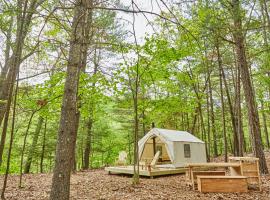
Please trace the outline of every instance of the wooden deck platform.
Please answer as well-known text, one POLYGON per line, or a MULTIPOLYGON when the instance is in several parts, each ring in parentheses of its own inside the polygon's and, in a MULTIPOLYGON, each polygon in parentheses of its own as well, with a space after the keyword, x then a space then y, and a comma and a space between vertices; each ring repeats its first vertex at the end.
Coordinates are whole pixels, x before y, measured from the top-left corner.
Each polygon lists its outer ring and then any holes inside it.
MULTIPOLYGON (((182 167, 180 168, 159 168, 151 169, 151 171, 145 170, 147 169, 141 169, 141 167, 139 173, 141 177, 142 176, 150 177, 166 175, 177 174, 185 173, 186 169, 187 168, 182 167)), ((113 167, 106 167, 105 170, 106 171, 110 174, 134 174, 133 166, 115 166, 113 167)))

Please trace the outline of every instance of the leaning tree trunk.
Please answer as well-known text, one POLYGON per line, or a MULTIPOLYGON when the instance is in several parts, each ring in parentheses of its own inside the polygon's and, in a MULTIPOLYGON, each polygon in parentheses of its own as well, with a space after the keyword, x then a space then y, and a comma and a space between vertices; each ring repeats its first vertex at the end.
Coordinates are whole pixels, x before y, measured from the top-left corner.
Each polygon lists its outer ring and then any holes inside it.
POLYGON ((233 11, 232 9, 234 25, 234 30, 233 34, 235 42, 237 58, 238 64, 240 68, 241 78, 243 84, 244 94, 248 112, 249 128, 250 136, 252 145, 252 149, 255 156, 259 158, 261 172, 264 174, 268 173, 268 170, 265 157, 262 146, 261 133, 257 106, 255 100, 255 93, 251 82, 251 78, 247 61, 246 56, 246 51, 244 41, 244 36, 242 28, 242 24, 240 4, 239 0, 232 0, 232 5, 233 11))
POLYGON ((40 116, 38 120, 38 122, 33 138, 32 144, 29 151, 25 166, 24 170, 24 174, 25 172, 26 174, 30 172, 30 168, 32 163, 33 156, 36 149, 37 144, 40 133, 44 119, 44 118, 40 116))
POLYGON ((92 5, 89 0, 76 0, 74 6, 74 15, 72 24, 72 28, 70 44, 69 57, 67 67, 67 73, 64 91, 62 106, 61 116, 58 135, 56 151, 55 164, 52 182, 50 197, 51 200, 69 200, 70 184, 70 175, 74 160, 74 154, 77 134, 76 131, 76 127, 78 111, 77 105, 78 101, 78 90, 80 73, 84 63, 86 63, 86 56, 84 56, 84 49, 88 50, 89 41, 87 41, 89 34, 89 28, 88 30, 89 22, 90 8, 92 5))

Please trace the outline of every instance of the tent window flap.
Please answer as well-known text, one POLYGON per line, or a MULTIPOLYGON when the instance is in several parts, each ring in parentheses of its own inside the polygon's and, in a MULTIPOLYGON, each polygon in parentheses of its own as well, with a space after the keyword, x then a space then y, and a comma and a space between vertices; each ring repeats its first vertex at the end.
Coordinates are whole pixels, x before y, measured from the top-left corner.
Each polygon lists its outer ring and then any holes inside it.
POLYGON ((191 157, 190 144, 184 144, 184 157, 186 158, 190 158, 191 157))

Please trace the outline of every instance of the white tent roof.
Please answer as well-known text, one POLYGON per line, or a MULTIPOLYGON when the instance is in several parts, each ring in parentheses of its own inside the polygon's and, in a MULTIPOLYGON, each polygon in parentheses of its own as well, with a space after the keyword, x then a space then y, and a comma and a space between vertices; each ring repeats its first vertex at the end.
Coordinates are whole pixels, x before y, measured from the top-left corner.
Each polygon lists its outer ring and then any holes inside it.
POLYGON ((174 142, 175 141, 195 142, 200 143, 204 143, 204 142, 191 134, 185 131, 170 130, 166 129, 155 128, 150 131, 151 132, 157 132, 167 140, 170 141, 174 142))

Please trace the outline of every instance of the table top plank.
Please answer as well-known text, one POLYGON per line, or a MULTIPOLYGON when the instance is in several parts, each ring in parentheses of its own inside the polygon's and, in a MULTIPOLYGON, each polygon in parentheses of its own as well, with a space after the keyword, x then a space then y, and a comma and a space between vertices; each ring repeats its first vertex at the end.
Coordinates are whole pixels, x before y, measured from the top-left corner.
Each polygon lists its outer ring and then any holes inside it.
POLYGON ((252 157, 229 157, 229 160, 244 161, 258 161, 259 159, 260 158, 252 157))
POLYGON ((185 165, 188 167, 240 167, 240 164, 238 163, 189 163, 185 165))
POLYGON ((205 178, 210 179, 246 179, 249 177, 243 176, 207 176, 199 175, 201 176, 197 176, 197 178, 201 178, 201 179, 205 178))

